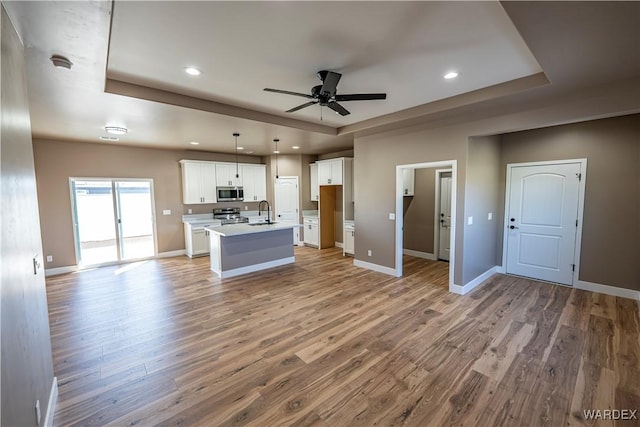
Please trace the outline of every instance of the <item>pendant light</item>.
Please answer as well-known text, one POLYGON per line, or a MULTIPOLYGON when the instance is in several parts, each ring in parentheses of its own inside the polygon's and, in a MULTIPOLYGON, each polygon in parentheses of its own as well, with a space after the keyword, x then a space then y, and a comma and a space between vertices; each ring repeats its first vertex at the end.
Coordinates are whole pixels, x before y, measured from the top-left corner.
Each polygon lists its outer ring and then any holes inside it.
POLYGON ((275 144, 275 150, 274 152, 276 156, 276 179, 280 178, 279 177, 278 170, 278 156, 279 152, 278 150, 278 146, 279 138, 278 140, 277 138, 273 140, 275 144))
POLYGON ((237 132, 234 132, 233 135, 235 139, 235 151, 236 171, 236 178, 239 178, 239 174, 238 157, 238 143, 237 138, 241 135, 237 132))

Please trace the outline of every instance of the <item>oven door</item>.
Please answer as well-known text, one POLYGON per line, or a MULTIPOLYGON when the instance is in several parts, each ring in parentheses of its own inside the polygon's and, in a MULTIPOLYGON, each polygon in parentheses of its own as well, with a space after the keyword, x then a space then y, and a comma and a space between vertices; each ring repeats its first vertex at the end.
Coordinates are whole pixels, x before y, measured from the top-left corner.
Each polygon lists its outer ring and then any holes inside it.
POLYGON ((217 202, 228 201, 243 201, 243 187, 217 187, 217 202))

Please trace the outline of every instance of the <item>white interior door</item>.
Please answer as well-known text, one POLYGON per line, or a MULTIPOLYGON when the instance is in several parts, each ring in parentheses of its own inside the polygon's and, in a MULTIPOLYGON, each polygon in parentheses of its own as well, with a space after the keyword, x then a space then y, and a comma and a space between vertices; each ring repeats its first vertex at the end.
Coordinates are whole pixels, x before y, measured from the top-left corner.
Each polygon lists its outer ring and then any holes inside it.
MULTIPOLYGON (((299 214, 298 183, 298 177, 280 177, 276 179, 275 186, 275 221, 282 222, 299 223, 299 214)), ((294 244, 298 245, 300 241, 299 236, 299 228, 293 228, 294 240, 294 244)))
POLYGON ((507 230, 506 272, 513 274, 569 285, 573 285, 574 260, 580 191, 581 163, 576 163, 525 166, 515 166, 511 168, 506 216, 507 230))
POLYGON ((449 261, 450 257, 450 245, 451 215, 451 173, 440 174, 440 189, 439 193, 440 197, 439 202, 439 234, 438 259, 449 261))

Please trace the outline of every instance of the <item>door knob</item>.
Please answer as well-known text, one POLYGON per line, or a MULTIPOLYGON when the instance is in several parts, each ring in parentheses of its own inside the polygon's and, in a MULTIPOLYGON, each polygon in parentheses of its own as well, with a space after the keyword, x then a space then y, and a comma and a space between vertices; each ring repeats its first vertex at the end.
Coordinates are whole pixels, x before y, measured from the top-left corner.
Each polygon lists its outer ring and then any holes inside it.
POLYGON ((513 229, 517 229, 520 227, 517 227, 513 225, 512 225, 508 228, 513 229))

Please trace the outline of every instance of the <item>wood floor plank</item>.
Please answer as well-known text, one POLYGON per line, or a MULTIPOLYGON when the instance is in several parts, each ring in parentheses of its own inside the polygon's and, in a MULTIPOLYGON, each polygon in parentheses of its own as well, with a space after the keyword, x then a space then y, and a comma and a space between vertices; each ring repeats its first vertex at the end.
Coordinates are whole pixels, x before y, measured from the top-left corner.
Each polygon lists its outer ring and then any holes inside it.
POLYGON ((220 279, 209 270, 208 259, 166 258, 46 278, 55 373, 60 390, 54 421, 55 426, 79 425, 308 426, 386 426, 601 425, 584 419, 584 409, 635 409, 621 407, 640 405, 640 320, 637 302, 510 276, 496 274, 466 297, 448 293, 448 263, 403 256, 405 277, 398 278, 358 267, 338 249, 319 250, 297 246, 296 263, 230 279, 220 279))

